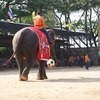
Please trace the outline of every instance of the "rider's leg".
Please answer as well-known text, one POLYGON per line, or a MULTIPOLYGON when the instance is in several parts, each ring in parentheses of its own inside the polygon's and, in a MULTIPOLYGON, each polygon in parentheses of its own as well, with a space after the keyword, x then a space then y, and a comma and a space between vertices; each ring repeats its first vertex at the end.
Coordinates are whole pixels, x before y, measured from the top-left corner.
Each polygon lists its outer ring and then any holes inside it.
POLYGON ((46 34, 49 44, 52 44, 52 40, 47 31, 45 30, 47 29, 41 28, 43 29, 39 29, 46 34))

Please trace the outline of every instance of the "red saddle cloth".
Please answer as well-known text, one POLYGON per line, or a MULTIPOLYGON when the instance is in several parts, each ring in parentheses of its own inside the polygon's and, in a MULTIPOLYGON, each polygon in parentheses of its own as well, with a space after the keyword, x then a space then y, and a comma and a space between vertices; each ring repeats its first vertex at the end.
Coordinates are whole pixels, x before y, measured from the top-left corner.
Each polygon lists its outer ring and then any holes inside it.
POLYGON ((38 37, 39 41, 39 46, 38 55, 37 56, 38 60, 46 60, 46 62, 49 58, 50 60, 50 48, 47 37, 45 34, 46 33, 44 33, 38 29, 34 27, 28 27, 30 28, 35 32, 38 37))

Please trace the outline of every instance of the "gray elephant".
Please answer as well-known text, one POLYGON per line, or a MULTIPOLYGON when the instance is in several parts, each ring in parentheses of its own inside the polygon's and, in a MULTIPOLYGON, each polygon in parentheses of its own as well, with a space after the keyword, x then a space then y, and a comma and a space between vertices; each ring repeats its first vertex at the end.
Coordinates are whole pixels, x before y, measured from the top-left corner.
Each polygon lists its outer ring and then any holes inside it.
MULTIPOLYGON (((36 34, 36 32, 35 32, 29 28, 27 27, 26 27, 22 29, 17 32, 14 36, 13 41, 12 39, 12 44, 13 48, 14 56, 16 60, 20 73, 19 77, 21 81, 25 81, 28 80, 28 75, 31 67, 35 65, 36 62, 38 62, 38 66, 39 68, 37 76, 37 79, 40 80, 47 79, 46 70, 45 72, 45 67, 46 61, 42 60, 38 60, 37 57, 37 55, 39 47, 39 40, 36 34)), ((53 58, 56 62, 56 57, 54 51, 55 35, 55 34, 54 30, 49 30, 49 32, 52 38, 53 43, 54 44, 50 45, 51 50, 50 48, 51 52, 51 58, 53 58)))

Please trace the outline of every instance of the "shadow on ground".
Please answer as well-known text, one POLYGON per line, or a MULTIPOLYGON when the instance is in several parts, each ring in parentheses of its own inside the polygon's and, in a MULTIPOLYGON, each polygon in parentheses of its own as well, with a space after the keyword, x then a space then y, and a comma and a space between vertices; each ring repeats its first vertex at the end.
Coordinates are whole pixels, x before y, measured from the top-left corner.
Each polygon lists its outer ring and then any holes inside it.
MULTIPOLYGON (((75 82, 75 83, 79 82, 77 83, 82 82, 82 83, 85 82, 100 82, 100 78, 84 78, 74 79, 76 78, 73 79, 69 78, 71 79, 66 78, 63 78, 59 79, 50 79, 42 80, 43 83, 43 81, 48 82, 75 82)), ((31 80, 26 81, 29 82, 39 82, 40 80, 33 81, 31 80)))

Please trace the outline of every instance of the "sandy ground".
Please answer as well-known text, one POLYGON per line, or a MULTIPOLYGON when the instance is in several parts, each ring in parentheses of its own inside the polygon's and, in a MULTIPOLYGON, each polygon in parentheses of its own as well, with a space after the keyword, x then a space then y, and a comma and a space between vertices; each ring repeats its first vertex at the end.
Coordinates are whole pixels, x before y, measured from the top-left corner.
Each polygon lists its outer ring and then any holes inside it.
POLYGON ((92 67, 88 70, 85 70, 85 68, 80 68, 76 67, 72 68, 59 67, 54 70, 45 69, 47 70, 47 74, 49 79, 45 80, 36 80, 37 70, 38 69, 31 69, 29 76, 29 79, 26 83, 25 81, 23 82, 18 80, 19 76, 19 71, 14 69, 12 70, 0 71, 0 100, 100 100, 100 67, 92 67))

